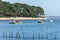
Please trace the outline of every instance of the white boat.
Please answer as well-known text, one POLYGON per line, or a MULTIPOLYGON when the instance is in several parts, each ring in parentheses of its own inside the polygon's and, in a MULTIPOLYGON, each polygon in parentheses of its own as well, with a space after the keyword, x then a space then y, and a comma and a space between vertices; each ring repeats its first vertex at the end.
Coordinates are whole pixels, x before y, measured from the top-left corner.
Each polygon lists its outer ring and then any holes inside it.
POLYGON ((10 24, 16 24, 20 22, 18 21, 13 19, 13 20, 10 21, 10 24))

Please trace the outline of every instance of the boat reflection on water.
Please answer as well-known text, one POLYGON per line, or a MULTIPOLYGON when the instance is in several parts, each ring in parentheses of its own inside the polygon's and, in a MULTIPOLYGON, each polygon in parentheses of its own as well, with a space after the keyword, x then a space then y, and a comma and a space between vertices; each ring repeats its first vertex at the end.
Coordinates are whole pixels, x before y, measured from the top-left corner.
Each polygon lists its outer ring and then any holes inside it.
POLYGON ((42 21, 40 20, 38 20, 38 23, 42 23, 42 21))

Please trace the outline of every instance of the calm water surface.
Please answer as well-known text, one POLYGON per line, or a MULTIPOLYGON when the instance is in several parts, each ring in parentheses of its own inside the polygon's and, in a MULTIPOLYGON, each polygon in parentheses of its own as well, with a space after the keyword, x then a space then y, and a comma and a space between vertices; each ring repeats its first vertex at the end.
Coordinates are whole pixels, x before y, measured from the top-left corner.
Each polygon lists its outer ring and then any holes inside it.
POLYGON ((48 17, 49 19, 43 21, 45 22, 41 23, 38 23, 38 20, 20 20, 20 23, 18 24, 10 24, 10 21, 8 20, 1 20, 0 23, 0 40, 59 40, 60 38, 60 17, 48 17), (51 24, 50 19, 52 18, 54 22, 52 23, 51 24))

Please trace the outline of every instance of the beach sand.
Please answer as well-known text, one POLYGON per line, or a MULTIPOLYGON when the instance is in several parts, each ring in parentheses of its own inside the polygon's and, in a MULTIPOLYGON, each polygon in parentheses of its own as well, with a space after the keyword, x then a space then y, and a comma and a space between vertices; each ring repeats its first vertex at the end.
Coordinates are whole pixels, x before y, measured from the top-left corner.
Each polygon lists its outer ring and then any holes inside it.
POLYGON ((13 17, 0 17, 0 20, 13 20, 11 19, 20 20, 44 20, 48 18, 38 18, 26 17, 15 17, 17 18, 13 17))

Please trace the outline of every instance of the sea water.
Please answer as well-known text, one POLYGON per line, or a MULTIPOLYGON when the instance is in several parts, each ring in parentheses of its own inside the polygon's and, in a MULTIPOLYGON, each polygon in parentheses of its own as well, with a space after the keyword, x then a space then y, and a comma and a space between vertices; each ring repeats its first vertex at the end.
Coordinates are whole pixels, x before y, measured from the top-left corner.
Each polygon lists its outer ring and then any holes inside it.
POLYGON ((54 16, 52 17, 47 17, 48 19, 47 20, 43 20, 43 22, 42 23, 38 23, 38 20, 20 20, 18 24, 10 24, 10 20, 0 20, 0 40, 60 40, 60 17, 58 16, 59 17, 54 16), (53 21, 54 22, 50 22, 51 18, 53 21))

